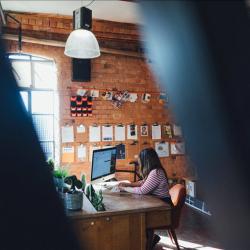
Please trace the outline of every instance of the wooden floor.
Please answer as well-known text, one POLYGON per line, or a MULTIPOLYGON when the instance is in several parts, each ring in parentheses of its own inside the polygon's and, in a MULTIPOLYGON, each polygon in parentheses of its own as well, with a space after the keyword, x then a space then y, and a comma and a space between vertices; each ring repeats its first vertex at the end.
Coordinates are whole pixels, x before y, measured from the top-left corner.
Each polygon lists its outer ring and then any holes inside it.
MULTIPOLYGON (((176 232, 181 249, 195 249, 199 250, 206 249, 223 249, 216 238, 212 229, 211 221, 211 217, 192 208, 186 205, 184 207, 180 228, 176 230, 176 232)), ((159 235, 161 238, 160 242, 156 246, 153 250, 161 250, 176 249, 174 245, 172 245, 170 240, 167 235, 166 231, 156 231, 155 233, 159 235)))

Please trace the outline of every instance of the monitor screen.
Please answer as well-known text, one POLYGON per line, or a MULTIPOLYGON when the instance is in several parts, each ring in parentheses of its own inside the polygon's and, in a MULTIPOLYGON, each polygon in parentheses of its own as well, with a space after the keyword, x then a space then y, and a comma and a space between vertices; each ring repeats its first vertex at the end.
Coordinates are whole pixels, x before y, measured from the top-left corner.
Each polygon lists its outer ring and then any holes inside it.
POLYGON ((96 150, 93 151, 92 159, 91 178, 91 183, 94 184, 100 183, 111 179, 115 177, 116 163, 116 147, 111 147, 113 148, 108 148, 96 150))

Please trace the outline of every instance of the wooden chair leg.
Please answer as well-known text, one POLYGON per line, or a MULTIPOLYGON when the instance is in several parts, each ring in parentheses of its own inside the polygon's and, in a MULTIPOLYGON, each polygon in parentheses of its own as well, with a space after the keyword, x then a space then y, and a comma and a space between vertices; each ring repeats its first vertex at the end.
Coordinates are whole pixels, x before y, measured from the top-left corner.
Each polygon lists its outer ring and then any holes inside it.
POLYGON ((154 234, 154 230, 149 230, 148 233, 148 245, 147 250, 151 250, 151 248, 153 240, 154 234))
POLYGON ((180 249, 178 242, 177 237, 174 230, 170 230, 171 233, 173 238, 174 238, 175 244, 177 248, 177 250, 181 250, 180 249))
POLYGON ((174 240, 170 231, 171 230, 167 230, 167 232, 172 243, 173 244, 175 244, 174 240))

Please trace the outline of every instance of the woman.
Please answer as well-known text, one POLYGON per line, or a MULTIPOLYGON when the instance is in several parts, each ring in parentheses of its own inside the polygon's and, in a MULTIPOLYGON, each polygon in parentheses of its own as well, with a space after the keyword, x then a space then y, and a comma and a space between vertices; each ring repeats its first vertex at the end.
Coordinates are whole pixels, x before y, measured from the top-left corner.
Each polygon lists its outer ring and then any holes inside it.
POLYGON ((173 204, 169 193, 168 180, 166 172, 163 167, 156 152, 153 148, 146 148, 140 152, 138 161, 140 165, 140 173, 144 180, 130 183, 120 183, 118 186, 120 190, 125 191, 132 193, 139 194, 151 194, 156 196, 156 197, 173 206, 173 204))
MULTIPOLYGON (((125 191, 132 193, 139 194, 150 194, 154 195, 163 201, 173 206, 170 194, 169 193, 168 180, 166 172, 163 167, 156 152, 153 148, 147 148, 140 152, 139 157, 138 163, 140 164, 140 173, 144 180, 140 181, 131 183, 121 183, 117 186, 120 190, 125 191)), ((154 235, 154 237, 151 248, 153 249, 156 244, 160 241, 160 237, 158 235, 154 235)), ((147 239, 148 237, 148 231, 147 233, 147 239)))

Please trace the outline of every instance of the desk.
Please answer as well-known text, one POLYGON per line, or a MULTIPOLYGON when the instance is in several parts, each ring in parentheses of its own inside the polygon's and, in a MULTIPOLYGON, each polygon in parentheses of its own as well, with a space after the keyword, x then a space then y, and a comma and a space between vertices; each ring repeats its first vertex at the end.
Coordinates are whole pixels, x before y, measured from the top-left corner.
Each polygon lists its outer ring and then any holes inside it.
POLYGON ((132 194, 129 196, 120 197, 118 193, 107 193, 103 192, 103 202, 107 211, 96 212, 87 198, 84 196, 82 211, 68 211, 67 214, 71 220, 78 236, 82 249, 87 250, 89 249, 94 250, 132 250, 144 250, 146 247, 146 229, 168 225, 171 223, 171 207, 166 203, 150 195, 140 195, 132 194))

